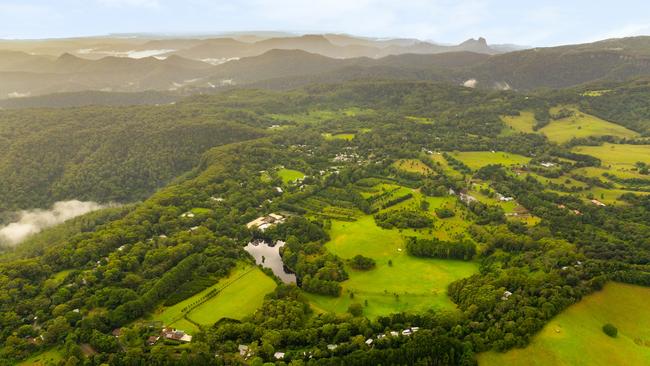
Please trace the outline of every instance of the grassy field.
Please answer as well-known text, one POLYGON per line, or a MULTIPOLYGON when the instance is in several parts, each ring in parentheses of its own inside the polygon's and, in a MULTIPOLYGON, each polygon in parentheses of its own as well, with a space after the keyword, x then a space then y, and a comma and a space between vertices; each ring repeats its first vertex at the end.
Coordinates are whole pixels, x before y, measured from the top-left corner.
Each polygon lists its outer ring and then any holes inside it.
POLYGON ((462 174, 451 167, 446 160, 442 154, 436 153, 430 156, 431 160, 442 169, 443 173, 447 176, 456 179, 462 179, 462 174))
MULTIPOLYGON (((548 125, 538 131, 542 133, 550 140, 555 142, 562 143, 569 141, 574 137, 580 138, 581 137, 611 135, 621 137, 637 137, 638 133, 621 126, 582 112, 573 107, 564 107, 574 112, 574 115, 566 118, 551 121, 548 125)), ((551 108, 551 113, 557 113, 560 107, 551 108)))
POLYGON ((287 184, 295 181, 298 179, 304 178, 305 174, 301 172, 296 170, 288 169, 283 168, 283 169, 278 170, 277 174, 282 180, 285 184, 287 184))
POLYGON ((454 309, 455 305, 446 295, 447 285, 457 279, 469 276, 478 270, 477 264, 470 262, 414 258, 406 253, 405 244, 402 234, 397 230, 385 230, 377 227, 372 216, 365 216, 354 222, 343 222, 333 221, 330 233, 332 240, 325 246, 332 252, 343 258, 350 258, 359 254, 375 259, 377 267, 369 271, 356 271, 348 268, 350 279, 342 283, 343 293, 339 298, 307 294, 315 311, 346 312, 349 305, 354 302, 364 304, 366 300, 368 305, 364 307, 364 314, 370 318, 402 311, 420 312, 432 308, 454 309), (350 293, 354 293, 354 298, 350 299, 350 293))
POLYGON ((255 266, 241 263, 228 277, 223 279, 213 286, 173 306, 161 309, 154 314, 154 320, 162 321, 166 325, 173 326, 186 331, 197 331, 196 325, 183 318, 184 314, 181 310, 201 298, 213 289, 222 289, 219 293, 187 314, 187 318, 198 324, 208 326, 223 318, 241 319, 246 316, 252 314, 262 303, 265 295, 273 290, 276 286, 275 282, 255 266))
POLYGON ((42 352, 41 352, 26 359, 18 364, 20 366, 42 366, 57 365, 63 358, 62 354, 62 350, 58 348, 52 348, 42 352))
POLYGON ((580 146, 573 149, 574 152, 593 156, 601 160, 603 167, 616 171, 625 172, 633 172, 635 162, 644 162, 650 165, 650 145, 640 145, 614 144, 606 143, 600 146, 580 146))
POLYGON ((395 162, 394 165, 397 169, 402 170, 408 172, 424 174, 425 175, 433 172, 431 168, 423 163, 419 160, 415 159, 403 159, 395 162))
POLYGON ((353 133, 340 133, 338 134, 324 133, 323 136, 326 140, 337 140, 335 139, 349 140, 347 141, 354 139, 356 135, 353 133))
POLYGON ((69 274, 73 272, 73 270, 65 270, 58 272, 51 276, 50 280, 51 280, 57 284, 59 284, 63 282, 68 275, 69 274))
POLYGON ((535 120, 534 113, 530 111, 522 111, 519 116, 502 116, 503 122, 507 125, 506 129, 502 133, 502 135, 509 135, 515 132, 530 133, 534 133, 533 127, 536 121, 535 120))
POLYGON ((479 355, 478 360, 480 366, 503 365, 536 365, 540 366, 580 365, 601 366, 618 365, 650 365, 650 309, 647 305, 650 301, 650 288, 646 288, 618 283, 610 283, 605 286, 604 290, 589 296, 572 306, 550 321, 525 349, 512 350, 506 353, 488 352, 479 355), (609 338, 601 329, 605 323, 610 323, 618 328, 618 338, 609 338))
POLYGON ((503 152, 476 151, 474 152, 457 152, 451 154, 453 157, 461 161, 472 169, 475 170, 479 169, 484 166, 492 164, 500 164, 506 166, 519 165, 529 163, 530 158, 520 155, 503 152))

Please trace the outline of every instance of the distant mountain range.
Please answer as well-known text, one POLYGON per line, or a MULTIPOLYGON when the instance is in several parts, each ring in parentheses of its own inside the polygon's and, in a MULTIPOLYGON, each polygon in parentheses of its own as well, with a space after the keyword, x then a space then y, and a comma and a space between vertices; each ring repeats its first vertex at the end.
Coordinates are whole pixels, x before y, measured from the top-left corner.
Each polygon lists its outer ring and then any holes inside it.
MULTIPOLYGON (((485 39, 469 40, 453 47, 410 39, 392 39, 382 40, 332 34, 318 35, 266 37, 252 34, 232 34, 232 37, 203 39, 187 38, 93 38, 20 42, 0 41, 0 99, 23 98, 55 93, 73 93, 88 90, 110 92, 165 91, 164 101, 169 101, 169 93, 183 95, 242 86, 282 89, 297 87, 311 83, 325 83, 368 78, 444 81, 471 87, 525 90, 541 88, 561 88, 597 81, 619 81, 650 74, 650 36, 615 39, 586 44, 508 51, 512 46, 490 46, 485 39)), ((5 108, 18 104, 10 101, 0 103, 5 108)))

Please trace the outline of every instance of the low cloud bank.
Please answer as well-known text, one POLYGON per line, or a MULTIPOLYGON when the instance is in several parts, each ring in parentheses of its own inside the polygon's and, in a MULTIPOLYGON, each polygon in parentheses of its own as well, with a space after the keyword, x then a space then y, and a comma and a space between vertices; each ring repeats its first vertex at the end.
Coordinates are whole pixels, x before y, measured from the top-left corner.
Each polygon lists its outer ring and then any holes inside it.
POLYGON ((46 228, 62 223, 65 221, 84 214, 101 209, 108 206, 89 201, 85 202, 75 200, 57 202, 48 210, 38 209, 21 211, 19 220, 2 227, 0 227, 0 241, 15 246, 31 235, 35 234, 46 228))

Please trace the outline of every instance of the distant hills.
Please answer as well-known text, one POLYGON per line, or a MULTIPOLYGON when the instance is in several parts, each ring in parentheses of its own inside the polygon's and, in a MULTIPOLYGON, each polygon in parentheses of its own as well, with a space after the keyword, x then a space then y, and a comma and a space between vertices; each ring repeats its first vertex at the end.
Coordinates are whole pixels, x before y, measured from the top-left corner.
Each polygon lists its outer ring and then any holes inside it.
MULTIPOLYGON (((445 81, 460 85, 483 88, 530 90, 541 88, 562 88, 598 81, 621 81, 650 74, 650 36, 606 40, 594 43, 512 51, 513 46, 492 46, 483 38, 469 40, 458 45, 447 46, 411 39, 374 39, 335 34, 293 36, 281 34, 266 35, 232 34, 228 37, 202 39, 186 38, 92 38, 20 42, 16 41, 0 41, 0 100, 0 107, 36 104, 29 102, 15 103, 13 99, 39 96, 56 93, 74 93, 87 90, 107 92, 132 92, 157 91, 182 95, 245 86, 279 89, 293 88, 312 83, 327 83, 366 78, 445 81)), ((160 101, 170 100, 167 94, 160 101)), ((125 97, 121 96, 115 100, 123 101, 125 97)))

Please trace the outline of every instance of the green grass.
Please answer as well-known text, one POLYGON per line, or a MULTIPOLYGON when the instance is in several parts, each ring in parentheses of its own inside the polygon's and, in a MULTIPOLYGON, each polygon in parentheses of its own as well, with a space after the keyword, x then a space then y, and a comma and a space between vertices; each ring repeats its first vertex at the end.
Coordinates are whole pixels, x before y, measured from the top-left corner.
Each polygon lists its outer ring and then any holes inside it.
POLYGON ((58 348, 51 348, 30 357, 17 364, 20 366, 37 366, 56 365, 63 359, 62 350, 58 348))
POLYGON ((431 160, 438 166, 442 169, 443 174, 451 178, 456 179, 462 179, 462 174, 451 167, 446 160, 442 154, 438 153, 434 153, 433 155, 430 155, 431 160))
POLYGON ((520 155, 503 152, 476 151, 474 152, 456 152, 451 154, 452 156, 461 161, 474 170, 480 169, 482 167, 492 164, 499 164, 507 166, 527 164, 530 160, 530 158, 520 155))
POLYGON ((567 309, 548 323, 540 333, 536 335, 529 346, 523 349, 512 350, 506 353, 489 352, 478 355, 479 366, 499 365, 527 365, 536 366, 588 365, 592 366, 627 365, 650 365, 650 309, 647 305, 650 301, 650 288, 641 287, 617 283, 609 283, 599 292, 591 295, 567 309), (605 323, 610 323, 618 328, 618 336, 610 339, 601 329, 605 323))
POLYGON ((332 240, 325 246, 333 253, 343 258, 350 258, 359 254, 375 259, 377 267, 369 271, 357 271, 347 268, 351 278, 342 283, 343 291, 341 296, 337 298, 307 294, 314 309, 319 312, 329 311, 340 313, 346 312, 349 305, 355 301, 363 304, 367 300, 368 306, 364 308, 364 315, 372 318, 401 311, 420 312, 433 308, 455 309, 455 305, 447 296, 446 291, 447 285, 455 280, 472 275, 478 270, 478 266, 472 262, 415 258, 406 253, 405 244, 402 234, 396 230, 385 230, 377 227, 372 216, 365 216, 354 222, 343 222, 333 221, 330 235, 332 240), (350 292, 354 293, 354 299, 350 298, 350 292), (393 266, 387 265, 390 259, 393 266))
POLYGON ((534 133, 533 127, 536 123, 534 113, 530 111, 521 111, 519 116, 502 116, 503 122, 507 125, 506 129, 501 133, 504 135, 509 135, 515 132, 530 133, 534 133))
POLYGON ((394 165, 397 169, 402 170, 407 172, 423 174, 425 175, 433 172, 431 168, 423 163, 419 160, 415 159, 403 159, 395 162, 394 165))
MULTIPOLYGON (((557 120, 553 120, 546 126, 540 129, 539 132, 545 134, 549 140, 559 143, 563 143, 569 141, 574 137, 578 138, 592 136, 600 136, 609 135, 628 138, 637 137, 638 133, 621 126, 584 113, 573 107, 564 107, 574 112, 573 116, 557 120)), ((556 113, 560 107, 551 108, 551 113, 556 113)))
POLYGON ((301 172, 296 170, 288 169, 283 168, 283 169, 278 170, 277 175, 282 179, 283 183, 287 184, 296 181, 297 179, 301 179, 305 177, 305 174, 301 172))
POLYGON ((338 134, 324 133, 323 136, 326 140, 337 140, 335 139, 349 140, 347 141, 354 139, 356 135, 353 133, 340 133, 338 134))
POLYGON ((650 165, 650 145, 642 145, 614 144, 606 143, 600 146, 580 146, 573 149, 574 152, 590 155, 600 159, 604 168, 613 170, 616 172, 635 172, 634 165, 637 162, 644 162, 650 165))
POLYGON ((223 318, 241 319, 246 316, 252 314, 262 303, 265 295, 274 290, 276 283, 258 268, 249 264, 241 263, 228 277, 221 280, 216 284, 185 300, 170 307, 164 308, 156 312, 153 320, 162 321, 165 325, 172 326, 188 331, 197 331, 196 326, 183 318, 182 309, 195 302, 214 289, 222 289, 219 293, 203 304, 195 308, 186 315, 189 319, 201 325, 209 326, 223 318))
POLYGON ((51 280, 58 284, 62 283, 65 279, 73 270, 63 270, 52 275, 50 279, 51 280))

